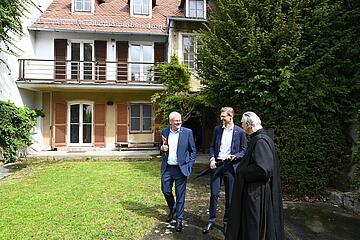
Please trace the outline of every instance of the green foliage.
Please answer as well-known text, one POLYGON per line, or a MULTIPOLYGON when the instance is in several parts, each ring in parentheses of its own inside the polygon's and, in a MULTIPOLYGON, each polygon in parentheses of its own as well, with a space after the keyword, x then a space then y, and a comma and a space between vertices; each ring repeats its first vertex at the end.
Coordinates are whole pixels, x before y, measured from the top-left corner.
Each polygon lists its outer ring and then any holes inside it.
POLYGON ((14 43, 14 37, 23 37, 23 28, 21 18, 28 12, 27 7, 34 3, 30 0, 0 0, 0 39, 4 44, 4 46, 0 46, 0 52, 4 52, 16 55, 15 51, 12 49, 18 49, 14 43))
POLYGON ((167 116, 173 111, 179 112, 182 116, 183 123, 192 115, 197 114, 196 107, 200 101, 197 94, 190 91, 190 77, 191 75, 186 64, 181 64, 178 59, 174 54, 171 58, 170 63, 159 64, 154 67, 154 71, 160 73, 160 79, 165 87, 164 91, 156 93, 152 96, 152 102, 156 104, 156 113, 158 117, 162 117, 162 122, 161 127, 168 125, 168 120, 167 116))
POLYGON ((215 107, 230 105, 236 109, 251 110, 258 113, 266 126, 275 129, 276 134, 288 140, 286 147, 292 150, 281 153, 284 172, 284 185, 297 184, 288 189, 310 195, 316 194, 333 180, 335 173, 331 171, 331 175, 315 175, 313 179, 309 178, 296 182, 293 176, 288 176, 291 172, 289 168, 297 166, 308 157, 308 161, 318 161, 306 167, 314 167, 313 174, 318 171, 317 167, 328 161, 333 161, 327 165, 334 166, 340 159, 331 157, 331 149, 325 150, 323 144, 336 141, 334 150, 336 155, 346 152, 344 129, 349 122, 353 121, 353 117, 360 104, 359 84, 360 76, 360 24, 360 3, 354 0, 341 1, 325 0, 321 1, 309 0, 270 0, 266 1, 250 0, 215 0, 216 10, 210 13, 207 29, 199 40, 198 59, 199 74, 203 82, 205 98, 215 107), (307 126, 303 133, 296 129, 297 119, 304 119, 300 127, 307 126), (311 150, 312 157, 305 151, 292 155, 296 148, 311 150), (316 154, 315 149, 320 149, 324 155, 316 154), (319 187, 309 188, 316 181, 319 187), (307 135, 299 137, 293 133, 307 135), (296 143, 304 138, 300 146, 296 143), (284 125, 289 130, 284 132, 284 125))
POLYGON ((0 146, 3 151, 4 162, 6 163, 13 162, 17 159, 18 151, 23 148, 31 145, 31 140, 32 130, 36 123, 36 120, 38 116, 37 112, 26 107, 20 108, 16 107, 13 103, 8 102, 0 101, 0 146))
MULTIPOLYGON (((358 139, 357 144, 357 150, 354 155, 353 160, 353 165, 354 163, 355 170, 353 174, 353 178, 351 184, 351 188, 355 190, 358 189, 360 190, 360 125, 358 125, 357 130, 357 135, 358 139)), ((360 109, 358 112, 358 117, 360 120, 360 109)))
MULTIPOLYGON (((283 188, 284 192, 297 196, 308 195, 317 195, 322 193, 326 185, 335 181, 338 172, 342 170, 344 165, 341 159, 341 155, 344 144, 338 139, 331 137, 334 135, 340 135, 340 132, 334 132, 330 123, 328 126, 322 126, 318 123, 310 124, 302 119, 291 118, 283 125, 278 127, 277 134, 278 150, 281 166, 281 171, 283 183, 283 188)), ((339 127, 337 131, 341 129, 339 127)))

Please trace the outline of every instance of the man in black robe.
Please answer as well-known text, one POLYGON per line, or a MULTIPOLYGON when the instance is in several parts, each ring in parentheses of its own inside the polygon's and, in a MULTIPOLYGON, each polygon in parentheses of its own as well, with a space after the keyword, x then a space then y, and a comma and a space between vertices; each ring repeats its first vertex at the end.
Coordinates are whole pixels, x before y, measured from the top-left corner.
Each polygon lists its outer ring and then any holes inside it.
POLYGON ((282 207, 282 199, 278 159, 273 140, 269 133, 262 129, 260 118, 254 112, 245 112, 242 117, 242 126, 245 131, 250 137, 250 141, 244 158, 237 170, 236 175, 236 181, 234 186, 233 195, 229 212, 229 220, 225 238, 227 240, 237 239, 248 240, 280 240, 284 239, 284 233, 282 207))

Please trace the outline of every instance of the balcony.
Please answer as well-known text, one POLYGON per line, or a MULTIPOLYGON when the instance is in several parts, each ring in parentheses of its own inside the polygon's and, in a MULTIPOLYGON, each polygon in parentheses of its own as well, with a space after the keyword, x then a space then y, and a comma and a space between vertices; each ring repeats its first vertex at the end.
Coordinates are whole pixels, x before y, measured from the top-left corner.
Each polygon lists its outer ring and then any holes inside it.
POLYGON ((20 87, 29 88, 29 85, 33 89, 42 84, 50 85, 59 87, 59 85, 84 86, 97 86, 98 89, 101 86, 124 87, 129 87, 133 88, 146 87, 149 89, 162 90, 163 87, 159 80, 159 73, 152 70, 155 63, 127 62, 97 61, 80 61, 58 60, 28 59, 19 59, 19 75, 17 83, 20 87))

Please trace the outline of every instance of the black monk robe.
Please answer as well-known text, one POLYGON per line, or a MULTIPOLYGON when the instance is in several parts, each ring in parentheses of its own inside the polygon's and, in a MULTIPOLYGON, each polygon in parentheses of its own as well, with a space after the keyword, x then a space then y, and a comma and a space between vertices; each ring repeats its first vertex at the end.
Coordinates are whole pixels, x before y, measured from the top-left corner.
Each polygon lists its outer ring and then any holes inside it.
POLYGON ((273 141, 263 129, 261 129, 250 135, 250 141, 244 158, 237 169, 236 176, 231 204, 229 211, 229 220, 225 240, 237 239, 248 240, 280 240, 284 239, 283 219, 282 208, 282 199, 278 159, 273 141))

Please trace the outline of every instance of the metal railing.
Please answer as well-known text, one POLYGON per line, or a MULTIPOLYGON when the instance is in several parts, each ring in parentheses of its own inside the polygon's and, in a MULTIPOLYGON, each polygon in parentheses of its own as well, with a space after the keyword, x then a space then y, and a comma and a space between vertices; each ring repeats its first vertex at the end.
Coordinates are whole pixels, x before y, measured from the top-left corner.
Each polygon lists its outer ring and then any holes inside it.
POLYGON ((59 60, 29 59, 19 59, 19 76, 18 81, 35 81, 68 82, 89 83, 87 82, 120 83, 138 82, 159 83, 159 73, 153 70, 154 63, 132 62, 95 61, 81 61, 59 60))

